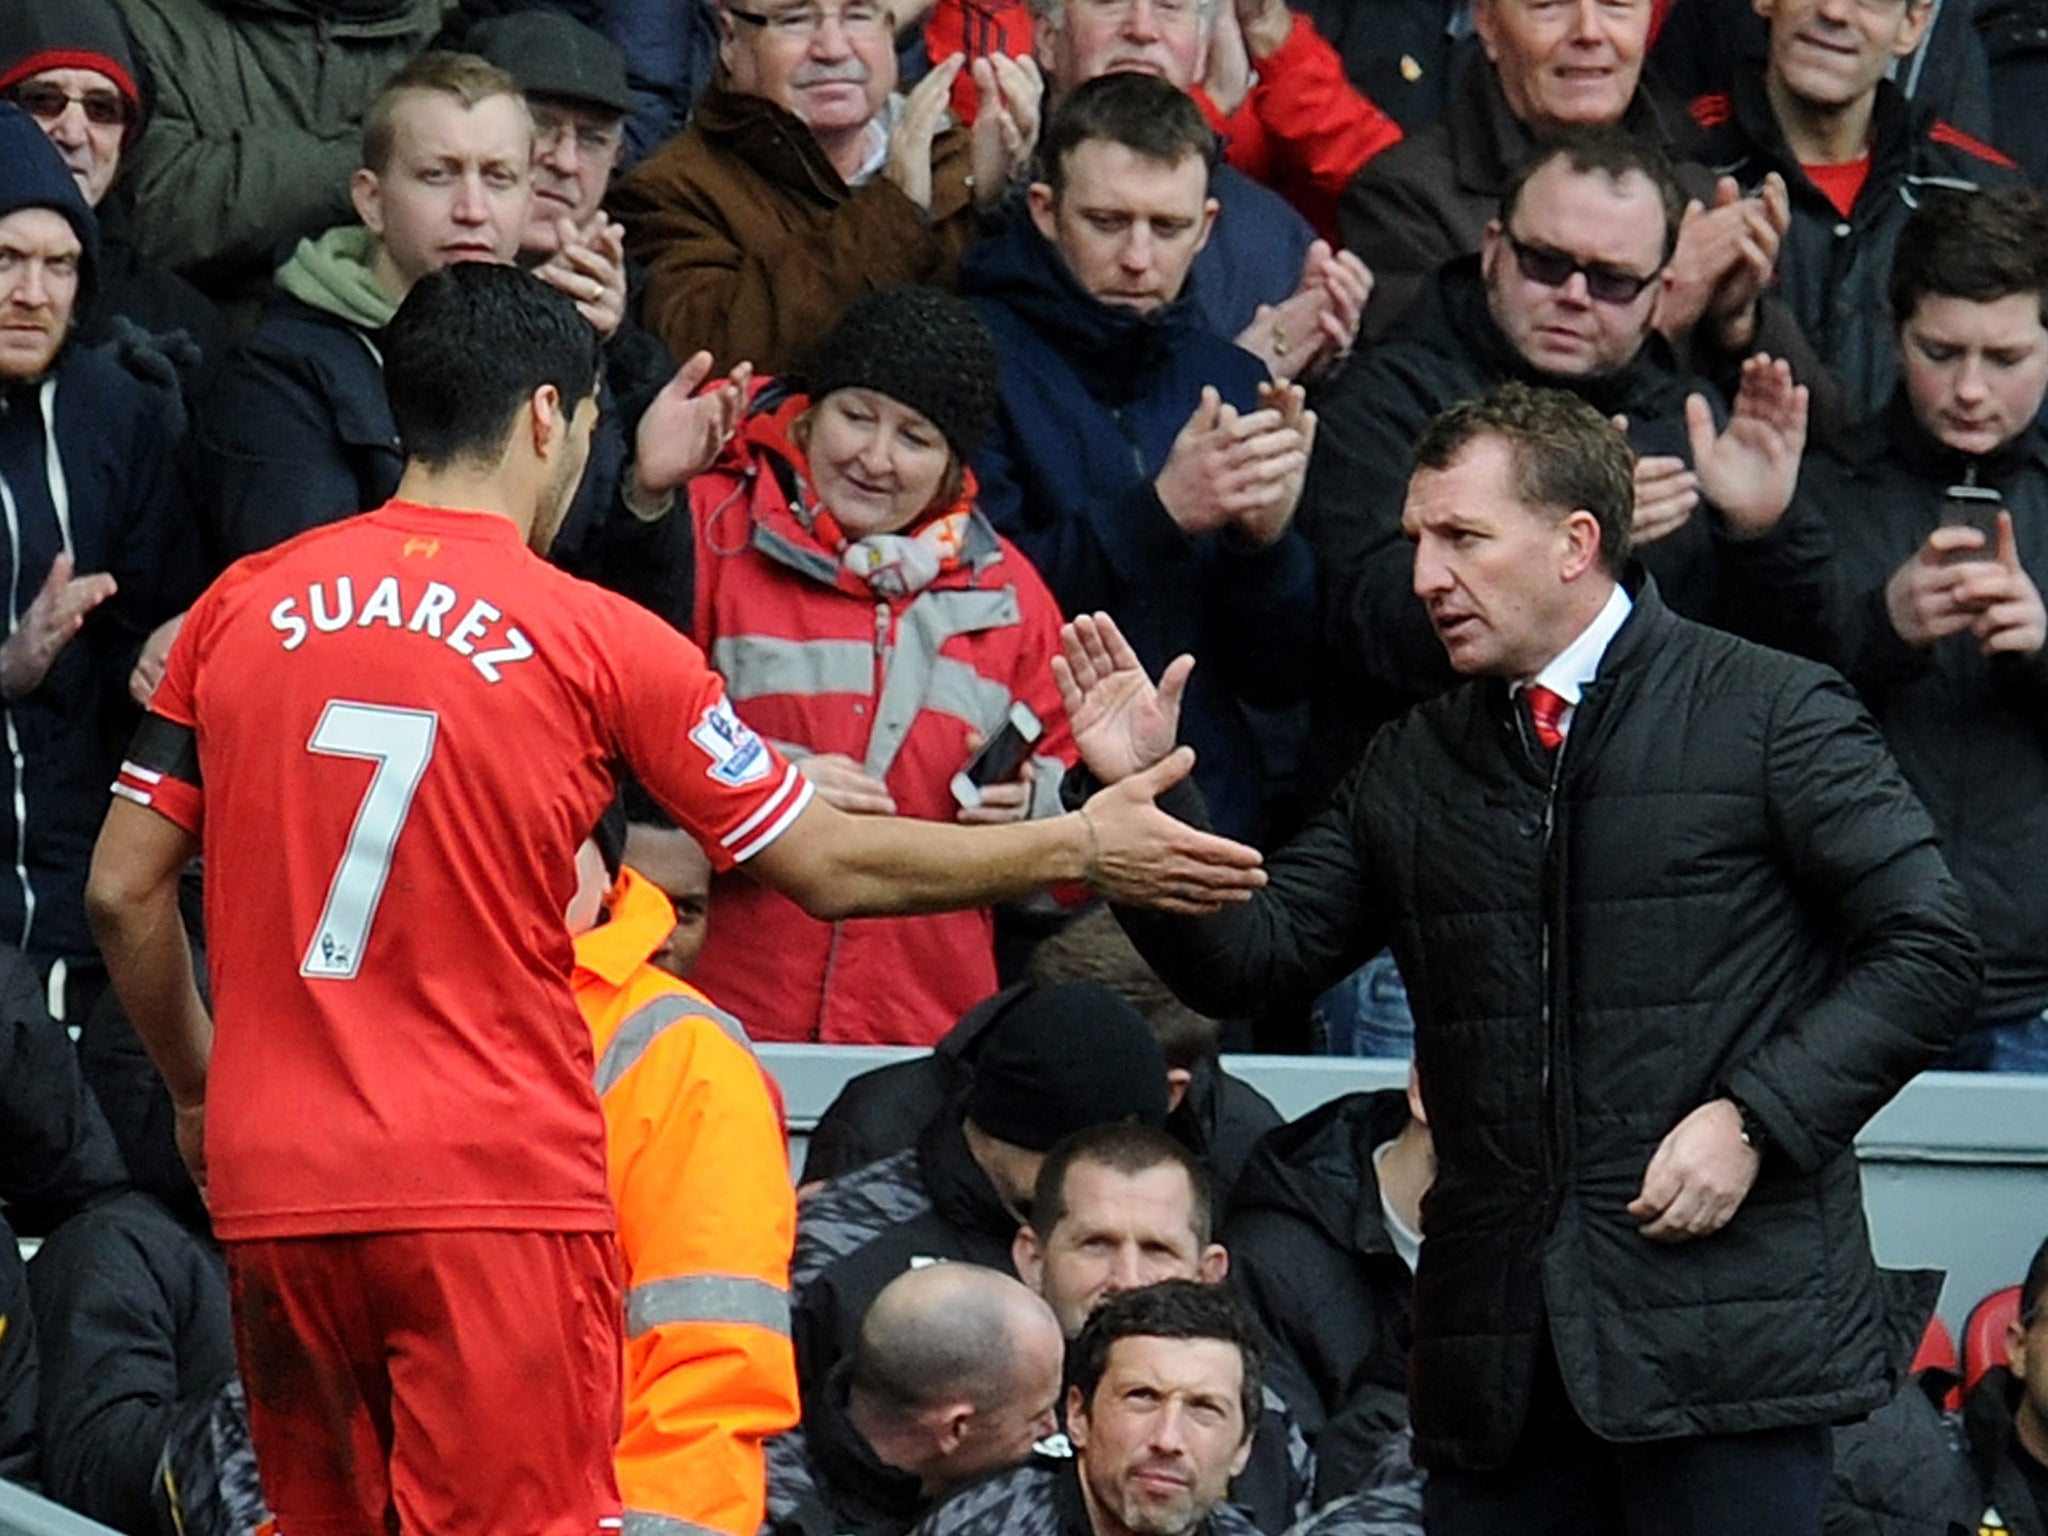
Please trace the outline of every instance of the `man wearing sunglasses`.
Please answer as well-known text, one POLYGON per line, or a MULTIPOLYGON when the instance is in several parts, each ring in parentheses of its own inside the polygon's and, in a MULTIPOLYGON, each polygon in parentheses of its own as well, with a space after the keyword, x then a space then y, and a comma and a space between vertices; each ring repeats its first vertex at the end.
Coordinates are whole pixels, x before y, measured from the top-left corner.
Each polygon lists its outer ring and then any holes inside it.
POLYGON ((1733 426, 1720 393, 1681 369, 1656 330, 1684 201, 1663 151, 1620 130, 1595 130, 1539 157, 1511 184, 1477 254, 1448 264, 1397 331, 1326 390, 1301 516, 1325 583, 1324 630, 1340 662, 1320 706, 1318 780, 1334 783, 1378 724, 1451 685, 1455 675, 1411 586, 1412 555, 1399 529, 1414 440, 1436 413, 1497 383, 1514 380, 1565 389, 1625 423, 1637 459, 1634 543, 1668 604, 1689 617, 1740 631, 1752 627, 1750 595, 1790 576, 1778 521, 1786 509, 1799 452, 1784 439, 1794 401, 1784 365, 1755 358, 1745 368, 1733 426))
POLYGON ((116 341, 125 362, 149 381, 167 384, 175 377, 188 400, 203 388, 207 367, 227 349, 226 328, 213 304, 169 269, 144 263, 137 251, 127 195, 114 189, 121 166, 147 125, 138 67, 112 0, 0 0, 0 96, 28 113, 54 145, 96 219, 100 236, 98 296, 80 318, 80 337, 89 343, 116 341))

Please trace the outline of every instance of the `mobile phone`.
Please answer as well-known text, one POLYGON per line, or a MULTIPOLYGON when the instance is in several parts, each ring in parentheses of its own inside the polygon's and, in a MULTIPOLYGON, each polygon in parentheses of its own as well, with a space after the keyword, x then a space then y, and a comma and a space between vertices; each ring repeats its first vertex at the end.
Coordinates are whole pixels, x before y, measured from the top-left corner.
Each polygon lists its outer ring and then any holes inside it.
POLYGON ((950 786, 954 798, 965 809, 981 805, 983 786, 1008 781, 1015 776, 1032 746, 1043 733, 1042 723, 1031 708, 1021 700, 1011 702, 1004 723, 979 749, 965 766, 953 776, 950 786))
POLYGON ((1994 488, 1960 483, 1947 487, 1940 517, 1941 527, 1973 527, 1983 535, 1984 544, 1975 548, 1951 552, 1947 557, 1947 563, 1990 560, 1995 558, 1998 538, 1998 516, 2003 507, 2002 495, 1994 488))

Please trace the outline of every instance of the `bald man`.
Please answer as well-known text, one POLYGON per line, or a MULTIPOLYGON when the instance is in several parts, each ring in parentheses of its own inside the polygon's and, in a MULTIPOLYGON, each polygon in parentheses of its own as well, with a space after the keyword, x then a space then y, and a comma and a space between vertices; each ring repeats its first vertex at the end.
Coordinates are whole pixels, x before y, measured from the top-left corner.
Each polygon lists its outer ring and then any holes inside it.
POLYGON ((941 1263, 907 1271, 882 1288, 863 1320, 854 1350, 806 1401, 802 1426, 768 1443, 768 1530, 786 1536, 900 1536, 942 1497, 970 1481, 1023 1460, 1035 1442, 1052 1433, 1064 1354, 1060 1327, 1046 1303, 1013 1278, 975 1264, 941 1263))

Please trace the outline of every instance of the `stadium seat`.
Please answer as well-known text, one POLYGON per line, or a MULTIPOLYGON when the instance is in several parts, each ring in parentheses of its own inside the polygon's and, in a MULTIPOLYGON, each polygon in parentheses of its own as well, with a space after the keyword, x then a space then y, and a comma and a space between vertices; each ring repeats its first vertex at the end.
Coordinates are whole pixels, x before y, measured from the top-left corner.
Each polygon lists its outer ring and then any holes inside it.
POLYGON ((1939 1314, 1930 1317, 1926 1331, 1909 1367, 1909 1373, 1917 1375, 1925 1369, 1936 1368, 1954 1375, 1959 1371, 1957 1350, 1952 1334, 1939 1314))
POLYGON ((2021 1288, 2015 1285, 1991 1293, 1976 1304, 1966 1320, 1962 1345, 1964 1389, 1966 1395, 1990 1367, 2007 1363, 2006 1338, 2009 1324, 2018 1314, 2021 1288))

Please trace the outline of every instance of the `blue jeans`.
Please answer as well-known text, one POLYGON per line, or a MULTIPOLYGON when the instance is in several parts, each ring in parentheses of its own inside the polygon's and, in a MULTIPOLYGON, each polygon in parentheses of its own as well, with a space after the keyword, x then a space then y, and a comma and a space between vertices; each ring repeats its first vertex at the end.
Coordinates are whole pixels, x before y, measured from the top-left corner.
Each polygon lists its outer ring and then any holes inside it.
POLYGON ((1939 1066, 1945 1070, 1968 1071, 2019 1072, 2048 1074, 2048 1010, 1988 1024, 1974 1024, 1939 1066))
POLYGON ((1405 985, 1390 952, 1384 950, 1317 999, 1312 1011, 1312 1025, 1323 1055, 1404 1060, 1412 1058, 1414 1027, 1405 985))

